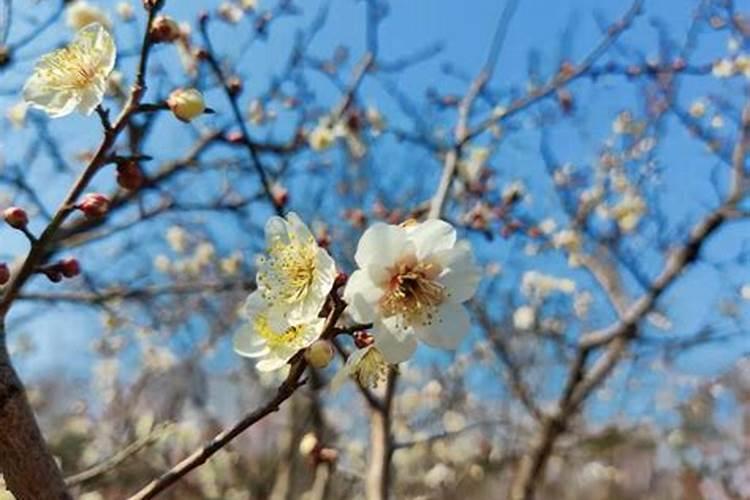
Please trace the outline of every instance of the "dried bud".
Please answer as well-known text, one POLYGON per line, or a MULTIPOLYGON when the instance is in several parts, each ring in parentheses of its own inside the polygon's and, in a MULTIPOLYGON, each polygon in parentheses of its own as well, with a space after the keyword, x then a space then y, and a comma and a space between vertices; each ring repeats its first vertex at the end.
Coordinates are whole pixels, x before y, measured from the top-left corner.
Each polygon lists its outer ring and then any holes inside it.
POLYGON ((231 131, 233 132, 228 132, 225 137, 228 142, 234 144, 243 144, 246 142, 242 133, 238 131, 231 131))
POLYGON ((233 76, 228 78, 226 84, 227 88, 231 94, 231 95, 236 96, 242 93, 243 88, 243 84, 239 77, 233 76))
POLYGON ((317 457, 319 462, 331 464, 337 460, 338 456, 338 451, 332 448, 322 448, 318 453, 317 457))
POLYGON ((155 43, 171 43, 179 39, 181 35, 180 25, 173 19, 164 15, 160 15, 154 19, 149 33, 151 40, 155 43))
POLYGON ((89 218, 99 218, 106 214, 110 206, 110 201, 108 197, 100 193, 89 193, 84 196, 81 203, 76 207, 80 210, 89 218))
POLYGON ((287 188, 282 185, 277 183, 271 187, 271 192, 275 206, 284 206, 288 203, 289 199, 289 192, 287 188))
POLYGON ((27 214, 25 210, 19 207, 14 206, 6 209, 3 214, 4 219, 7 224, 12 227, 16 229, 22 229, 26 228, 29 220, 27 214))
POLYGON ((334 349, 331 343, 326 340, 317 340, 304 351, 305 358, 312 367, 321 369, 329 365, 334 356, 334 349))
POLYGON ((143 0, 143 5, 146 10, 157 10, 163 7, 164 0, 143 0))
POLYGON ((189 122, 204 113, 206 108, 203 96, 197 89, 192 88, 186 89, 178 88, 172 92, 167 100, 167 104, 175 117, 184 122, 189 122))
POLYGON ((349 277, 347 273, 342 272, 338 272, 335 278, 334 284, 334 288, 339 288, 343 286, 347 283, 349 277))
POLYGON ((374 343, 374 339, 372 335, 366 332, 362 331, 358 331, 353 334, 354 343, 357 348, 362 349, 371 345, 374 343))
POLYGON ((0 45, 0 68, 8 65, 11 61, 11 51, 9 47, 4 45, 0 45))
POLYGON ((117 182, 123 189, 132 190, 136 190, 140 188, 144 181, 144 175, 138 163, 134 161, 127 161, 117 165, 117 182))
POLYGON ((59 262, 58 268, 61 274, 66 278, 71 278, 75 277, 79 275, 81 271, 80 265, 77 259, 73 258, 68 258, 59 262))
POLYGON ((10 270, 7 264, 3 262, 4 263, 0 263, 0 286, 7 284, 10 279, 11 275, 10 270))

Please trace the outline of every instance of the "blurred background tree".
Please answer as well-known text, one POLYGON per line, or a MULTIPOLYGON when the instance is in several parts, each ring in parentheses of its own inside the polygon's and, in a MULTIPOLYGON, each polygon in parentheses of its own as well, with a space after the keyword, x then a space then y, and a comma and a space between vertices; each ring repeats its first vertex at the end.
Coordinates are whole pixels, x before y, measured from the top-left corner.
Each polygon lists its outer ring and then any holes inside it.
MULTIPOLYGON (((128 498, 220 432, 273 397, 286 374, 261 373, 231 350, 231 336, 244 323, 238 309, 255 285, 255 258, 264 249, 263 226, 270 215, 295 210, 348 274, 358 238, 372 222, 443 217, 471 241, 485 275, 471 306, 472 330, 455 354, 423 348, 374 392, 349 384, 336 393, 328 385, 341 363, 306 373, 306 383, 280 407, 161 494, 172 499, 295 499, 406 498, 750 499, 750 344, 747 333, 750 293, 746 151, 750 132, 750 2, 726 0, 612 1, 283 0, 165 1, 161 13, 177 23, 164 25, 169 43, 143 44, 149 10, 139 1, 0 0, 0 208, 23 207, 31 234, 0 227, 0 260, 9 264, 0 302, 4 339, 44 435, 74 496, 88 500, 128 498), (21 90, 39 56, 69 42, 75 31, 93 20, 110 27, 119 51, 103 106, 112 112, 53 120, 23 104, 21 90), (55 215, 113 125, 121 125, 105 164, 80 187, 108 196, 104 216, 93 218, 68 208, 62 225, 55 215), (175 88, 198 88, 212 112, 185 124, 175 119, 164 104, 175 88), (30 273, 74 257, 81 275, 55 284, 38 273, 17 279, 31 258, 30 273), (126 114, 144 52, 149 54, 138 108, 126 114), (46 248, 28 253, 39 237, 46 248)), ((19 385, 0 384, 0 417, 19 385)), ((3 447, 26 427, 4 427, 3 447)), ((2 355, 0 381, 8 382, 9 358, 2 355)))

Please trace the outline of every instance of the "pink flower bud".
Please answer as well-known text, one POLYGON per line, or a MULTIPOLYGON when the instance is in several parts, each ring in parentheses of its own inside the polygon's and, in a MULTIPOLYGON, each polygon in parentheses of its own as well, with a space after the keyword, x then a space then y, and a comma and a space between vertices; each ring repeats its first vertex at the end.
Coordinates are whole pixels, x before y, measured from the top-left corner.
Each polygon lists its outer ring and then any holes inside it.
POLYGON ((62 275, 66 278, 71 278, 75 277, 79 275, 81 271, 80 265, 77 259, 73 258, 69 258, 62 260, 59 264, 59 270, 62 275))
POLYGON ((173 19, 164 15, 159 15, 154 20, 149 33, 152 40, 156 43, 171 43, 179 39, 181 35, 180 25, 173 19))
POLYGON ((22 229, 26 227, 29 221, 28 216, 25 210, 19 207, 14 206, 6 209, 3 214, 4 219, 7 224, 16 229, 22 229))
POLYGON ((237 131, 233 131, 226 134, 226 139, 229 143, 236 144, 244 144, 245 142, 244 136, 243 136, 241 132, 237 131))
POLYGON ((0 286, 7 284, 11 277, 10 270, 7 264, 3 262, 4 263, 0 263, 0 286))
POLYGON ((117 165, 117 184, 124 189, 133 191, 139 189, 142 185, 144 181, 144 175, 138 163, 134 161, 127 161, 117 165))
POLYGON ((108 197, 100 193, 89 193, 84 196, 81 202, 78 206, 78 209, 82 211, 87 218, 99 218, 106 214, 110 206, 110 201, 108 197))

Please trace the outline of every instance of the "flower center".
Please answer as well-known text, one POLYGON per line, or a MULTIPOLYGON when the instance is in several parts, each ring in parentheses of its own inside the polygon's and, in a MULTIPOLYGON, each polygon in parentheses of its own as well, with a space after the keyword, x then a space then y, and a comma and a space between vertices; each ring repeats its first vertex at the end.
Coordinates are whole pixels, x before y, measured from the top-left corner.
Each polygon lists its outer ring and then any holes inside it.
POLYGON ((85 54, 79 47, 74 46, 70 47, 65 47, 47 56, 43 59, 44 65, 44 77, 47 81, 49 86, 56 89, 65 90, 80 90, 86 88, 94 81, 98 74, 97 62, 95 58, 85 54))
POLYGON ((435 280, 442 270, 438 264, 430 262, 418 262, 413 256, 405 259, 389 270, 390 277, 384 294, 380 301, 380 309, 386 317, 401 316, 409 322, 431 322, 437 307, 443 302, 445 295, 445 290, 443 285, 435 280))
POLYGON ((259 284, 263 285, 264 291, 264 298, 270 303, 281 301, 292 304, 304 299, 308 294, 314 280, 316 265, 316 247, 312 245, 303 245, 293 242, 286 244, 278 242, 270 246, 263 271, 259 273, 258 278, 259 284))
POLYGON ((283 332, 276 332, 270 327, 267 316, 263 314, 259 314, 254 317, 253 326, 255 330, 271 349, 285 346, 294 347, 298 342, 303 332, 303 326, 293 326, 287 329, 283 332))

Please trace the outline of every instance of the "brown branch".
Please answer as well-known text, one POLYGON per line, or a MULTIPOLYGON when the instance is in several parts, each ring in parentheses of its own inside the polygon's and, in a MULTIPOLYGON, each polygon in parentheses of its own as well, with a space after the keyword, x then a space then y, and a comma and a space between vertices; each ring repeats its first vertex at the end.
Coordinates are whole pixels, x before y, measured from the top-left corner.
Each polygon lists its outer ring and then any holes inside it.
POLYGON ((22 288, 48 256, 48 250, 64 222, 75 210, 75 204, 101 167, 106 163, 110 149, 114 146, 119 135, 128 123, 131 115, 137 107, 145 91, 145 72, 151 45, 149 34, 151 24, 156 15, 157 7, 149 11, 135 84, 128 100, 114 125, 104 127, 104 136, 94 156, 74 183, 52 219, 37 240, 33 241, 28 254, 6 288, 0 301, 0 468, 10 489, 19 500, 60 499, 70 498, 60 470, 46 445, 26 396, 25 390, 12 365, 6 349, 5 320, 10 309, 22 288))
POLYGON ((365 492, 367 500, 387 500, 390 496, 390 488, 392 477, 391 461, 394 450, 394 443, 391 429, 392 409, 397 377, 397 370, 390 366, 386 382, 386 391, 381 409, 372 409, 370 420, 370 446, 369 465, 365 480, 365 492))
POLYGON ((745 192, 745 166, 750 135, 750 101, 743 108, 742 121, 733 153, 732 177, 726 199, 720 206, 708 214, 694 226, 687 241, 670 254, 662 271, 653 281, 648 291, 629 307, 619 320, 604 330, 584 335, 579 343, 578 351, 569 372, 566 384, 558 403, 555 413, 546 418, 532 443, 531 450, 522 459, 511 490, 511 500, 532 500, 537 485, 541 482, 546 464, 558 439, 565 431, 572 417, 576 415, 585 401, 606 379, 624 356, 631 343, 638 335, 638 325, 653 308, 659 298, 698 257, 707 240, 727 221, 736 215, 736 207, 743 199, 745 192), (587 363, 594 349, 605 346, 605 351, 587 371, 587 363))
MULTIPOLYGON (((156 479, 132 496, 127 500, 144 500, 154 498, 171 487, 190 472, 205 463, 211 456, 220 451, 239 435, 267 416, 279 410, 281 404, 288 400, 305 381, 302 377, 308 365, 301 350, 292 361, 288 376, 278 389, 276 395, 264 405, 246 415, 231 427, 217 435, 209 442, 156 479)), ((325 324, 321 338, 329 339, 335 332, 335 326, 347 305, 338 296, 335 289, 328 295, 334 305, 325 324)))
POLYGON ((164 435, 164 431, 169 427, 169 424, 164 424, 159 426, 147 435, 129 444, 107 459, 87 469, 66 478, 65 481, 68 487, 72 487, 93 480, 114 470, 127 460, 154 443, 164 435))

